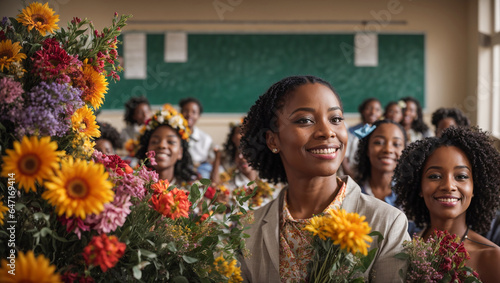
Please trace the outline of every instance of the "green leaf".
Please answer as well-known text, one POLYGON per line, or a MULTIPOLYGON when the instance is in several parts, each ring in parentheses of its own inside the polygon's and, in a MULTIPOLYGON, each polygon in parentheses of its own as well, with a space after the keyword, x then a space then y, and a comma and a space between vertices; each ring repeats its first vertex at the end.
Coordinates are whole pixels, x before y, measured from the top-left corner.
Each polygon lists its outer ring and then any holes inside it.
POLYGON ((410 257, 411 256, 403 252, 396 254, 394 257, 398 259, 404 260, 408 260, 410 257))
POLYGON ((190 191, 188 198, 188 199, 192 204, 193 202, 193 207, 195 204, 195 202, 199 200, 201 195, 197 184, 196 183, 191 186, 190 191))
POLYGON ((156 254, 150 251, 144 249, 140 249, 140 251, 142 255, 147 257, 150 258, 156 258, 157 256, 156 254))
POLYGON ((363 257, 361 260, 362 264, 364 268, 363 272, 365 272, 366 271, 373 261, 375 257, 376 253, 378 249, 376 247, 368 252, 367 256, 363 257))
POLYGON ((200 181, 203 185, 208 186, 210 186, 212 182, 211 181, 210 179, 201 179, 200 181))
POLYGON ((52 230, 50 228, 44 227, 40 230, 40 234, 43 238, 44 237, 49 234, 51 234, 52 230))
POLYGON ((372 232, 368 234, 368 235, 372 237, 377 236, 378 236, 378 243, 380 243, 384 238, 382 234, 378 231, 372 231, 372 232))
POLYGON ((190 264, 194 263, 198 261, 198 259, 184 255, 182 257, 185 262, 189 264, 190 264))
POLYGON ((137 265, 133 267, 133 274, 134 278, 140 280, 142 276, 142 271, 140 269, 139 265, 137 265))
POLYGON ((175 253, 176 251, 177 253, 177 249, 174 242, 169 242, 167 245, 167 249, 170 251, 175 253))
POLYGON ((172 282, 177 283, 189 283, 188 279, 186 277, 182 276, 178 276, 174 278, 173 277, 172 282))
POLYGON ((225 205, 223 204, 219 204, 221 205, 218 205, 216 209, 216 213, 224 213, 226 210, 227 209, 225 205))

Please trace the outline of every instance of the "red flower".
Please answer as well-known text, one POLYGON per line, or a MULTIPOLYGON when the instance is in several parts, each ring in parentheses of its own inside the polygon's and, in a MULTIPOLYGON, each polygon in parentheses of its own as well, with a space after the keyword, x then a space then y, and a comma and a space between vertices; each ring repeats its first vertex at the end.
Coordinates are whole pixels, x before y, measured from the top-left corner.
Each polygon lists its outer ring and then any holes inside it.
POLYGON ((444 257, 443 261, 440 266, 440 269, 445 272, 447 272, 451 270, 452 268, 452 262, 451 258, 448 257, 444 257))
POLYGON ((114 170, 117 173, 122 176, 125 174, 129 174, 133 173, 133 169, 129 166, 129 162, 123 160, 117 155, 105 155, 103 154, 102 160, 102 164, 107 168, 114 170))
POLYGON ((119 242, 116 236, 109 236, 109 238, 106 234, 102 234, 99 236, 94 236, 89 244, 84 248, 83 255, 84 259, 87 264, 96 266, 99 265, 102 271, 106 272, 108 268, 114 267, 119 260, 123 255, 127 246, 123 243, 119 242))
POLYGON ((216 190, 214 187, 210 186, 207 189, 207 190, 204 195, 206 198, 211 199, 215 196, 216 190))
POLYGON ((61 280, 66 283, 76 283, 74 282, 83 283, 93 283, 95 282, 92 277, 88 276, 89 277, 81 277, 78 273, 74 273, 67 271, 67 272, 61 275, 61 280))
POLYGON ((176 188, 170 191, 165 190, 161 191, 164 188, 155 188, 155 192, 158 191, 158 193, 153 194, 150 201, 154 209, 163 215, 172 219, 176 219, 180 217, 187 217, 191 204, 188 200, 188 197, 185 191, 180 190, 176 188))

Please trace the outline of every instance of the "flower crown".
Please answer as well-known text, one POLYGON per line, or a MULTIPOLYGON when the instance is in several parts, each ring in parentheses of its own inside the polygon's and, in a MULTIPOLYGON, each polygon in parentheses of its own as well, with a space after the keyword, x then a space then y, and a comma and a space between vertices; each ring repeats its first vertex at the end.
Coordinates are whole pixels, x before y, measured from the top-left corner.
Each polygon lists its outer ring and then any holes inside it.
POLYGON ((169 104, 163 105, 162 110, 156 112, 145 124, 140 131, 141 137, 146 131, 150 131, 155 129, 161 125, 167 125, 171 127, 178 132, 182 139, 188 141, 191 133, 191 129, 190 129, 186 120, 173 106, 169 104))

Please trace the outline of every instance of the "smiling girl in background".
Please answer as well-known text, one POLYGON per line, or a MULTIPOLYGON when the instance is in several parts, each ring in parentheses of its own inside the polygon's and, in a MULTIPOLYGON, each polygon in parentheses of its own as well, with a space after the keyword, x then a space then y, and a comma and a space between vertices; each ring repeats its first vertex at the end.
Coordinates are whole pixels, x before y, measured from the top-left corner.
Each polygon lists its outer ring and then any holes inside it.
POLYGON ((370 132, 366 132, 355 133, 361 138, 358 147, 356 158, 358 164, 357 173, 358 171, 357 181, 360 185, 363 193, 373 196, 395 207, 396 194, 392 191, 392 178, 400 156, 406 145, 406 134, 404 128, 399 124, 390 120, 381 120, 374 123, 370 132))
POLYGON ((197 179, 197 175, 193 168, 191 157, 188 151, 188 143, 190 130, 184 117, 168 104, 163 107, 163 110, 157 112, 142 129, 142 134, 139 138, 140 146, 136 154, 137 158, 144 160, 147 156, 146 152, 155 151, 155 164, 148 163, 147 165, 158 173, 160 179, 167 180, 171 184, 176 184, 182 186, 183 183, 188 183, 197 179))
POLYGON ((328 209, 335 209, 341 207, 348 212, 354 212, 366 216, 366 220, 373 230, 379 231, 385 237, 380 243, 373 241, 369 249, 378 248, 374 261, 364 275, 365 279, 370 278, 371 282, 401 282, 398 270, 405 267, 405 261, 396 259, 394 255, 401 251, 403 240, 409 240, 406 217, 401 211, 381 201, 361 193, 359 186, 349 176, 337 177, 337 173, 345 154, 347 142, 347 130, 344 122, 342 101, 329 83, 319 78, 311 76, 296 76, 283 79, 273 85, 255 102, 243 123, 243 136, 241 140, 242 153, 252 167, 259 171, 259 176, 274 183, 282 182, 287 184, 276 199, 254 212, 254 221, 250 225, 246 246, 251 255, 247 258, 241 259, 243 277, 246 282, 303 282, 307 275, 307 266, 313 257, 312 235, 302 229, 309 223, 314 215, 321 215, 328 209))
POLYGON ((488 231, 492 219, 500 203, 500 154, 492 145, 487 135, 478 129, 451 128, 444 130, 440 138, 429 138, 411 144, 404 152, 396 169, 395 176, 396 183, 394 188, 397 194, 397 203, 402 207, 409 219, 414 220, 416 225, 423 228, 421 235, 425 240, 436 230, 447 231, 460 237, 471 258, 465 264, 477 271, 482 282, 497 282, 500 277, 500 248, 479 234, 488 231))

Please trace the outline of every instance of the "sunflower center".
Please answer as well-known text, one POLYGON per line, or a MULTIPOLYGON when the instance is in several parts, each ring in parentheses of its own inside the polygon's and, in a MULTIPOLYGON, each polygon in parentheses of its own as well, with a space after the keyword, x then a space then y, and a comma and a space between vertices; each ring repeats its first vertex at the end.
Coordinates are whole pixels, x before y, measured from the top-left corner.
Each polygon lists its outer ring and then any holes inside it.
POLYGON ((32 16, 32 20, 36 23, 44 24, 46 23, 46 19, 43 15, 37 14, 33 14, 32 16))
POLYGON ((0 53, 0 58, 6 57, 9 58, 14 57, 13 51, 9 49, 4 49, 6 50, 1 50, 0 53))
POLYGON ((75 178, 68 182, 67 189, 67 190, 69 197, 76 199, 77 198, 82 199, 86 197, 89 193, 89 189, 87 184, 84 180, 77 178, 75 178))
POLYGON ((19 160, 18 166, 21 172, 25 175, 32 175, 36 174, 39 170, 40 169, 41 161, 37 155, 33 154, 28 154, 24 156, 19 160))

